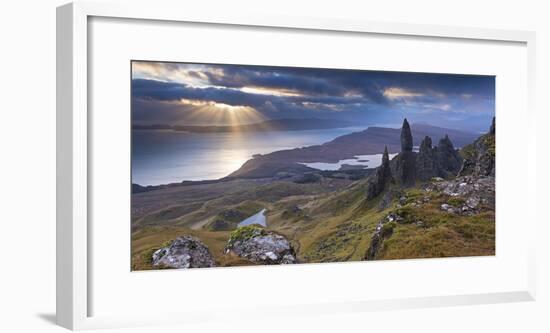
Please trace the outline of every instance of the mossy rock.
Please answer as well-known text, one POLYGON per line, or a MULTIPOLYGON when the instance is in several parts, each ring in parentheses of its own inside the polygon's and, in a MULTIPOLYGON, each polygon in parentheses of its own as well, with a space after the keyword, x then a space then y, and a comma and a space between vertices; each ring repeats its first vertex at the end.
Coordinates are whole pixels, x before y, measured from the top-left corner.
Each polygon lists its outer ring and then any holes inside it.
POLYGON ((458 197, 452 197, 447 200, 447 202, 448 204, 455 207, 459 207, 464 205, 466 201, 464 198, 458 197))
POLYGON ((232 244, 237 241, 245 241, 258 236, 263 236, 267 234, 266 229, 259 225, 255 224, 253 225, 249 225, 238 228, 231 233, 229 239, 228 244, 232 244))
POLYGON ((495 156, 496 147, 495 142, 495 136, 493 135, 487 135, 483 138, 483 142, 486 147, 488 153, 493 157, 495 156))
POLYGON ((157 250, 170 246, 174 240, 169 240, 167 241, 166 241, 157 246, 151 248, 143 253, 143 261, 148 264, 152 264, 152 260, 153 255, 157 250))
POLYGON ((474 144, 469 144, 465 146, 459 151, 459 152, 461 156, 465 159, 474 159, 476 155, 476 151, 475 146, 474 144))
POLYGON ((413 207, 408 206, 404 206, 395 210, 396 214, 403 218, 403 219, 400 223, 404 224, 408 223, 412 223, 416 221, 418 219, 417 212, 413 207))
POLYGON ((396 223, 395 222, 392 222, 384 224, 383 225, 380 233, 381 237, 389 237, 393 232, 396 227, 396 223))

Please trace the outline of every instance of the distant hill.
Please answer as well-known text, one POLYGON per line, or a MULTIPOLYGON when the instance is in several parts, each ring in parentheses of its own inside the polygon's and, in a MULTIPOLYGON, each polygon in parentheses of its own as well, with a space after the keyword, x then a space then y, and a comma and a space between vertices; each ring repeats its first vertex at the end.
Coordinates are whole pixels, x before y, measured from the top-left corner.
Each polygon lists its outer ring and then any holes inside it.
MULTIPOLYGON (((377 127, 370 127, 365 130, 341 136, 324 144, 273 152, 269 154, 261 155, 249 160, 238 170, 229 175, 230 178, 258 178, 271 177, 280 172, 305 172, 313 170, 297 162, 336 162, 343 159, 352 158, 357 155, 362 155, 382 153, 386 145, 390 154, 401 151, 400 135, 401 129, 377 127)), ((425 136, 430 136, 435 144, 447 134, 455 147, 459 148, 473 142, 480 135, 475 133, 433 126, 425 124, 412 124, 413 145, 418 146, 425 136)))
POLYGON ((251 132, 274 131, 288 131, 303 130, 326 129, 350 127, 354 125, 350 122, 341 120, 329 119, 307 118, 288 119, 273 119, 251 124, 239 125, 216 126, 184 125, 166 125, 162 124, 146 125, 133 125, 132 128, 136 130, 168 130, 198 133, 214 133, 237 132, 251 132))

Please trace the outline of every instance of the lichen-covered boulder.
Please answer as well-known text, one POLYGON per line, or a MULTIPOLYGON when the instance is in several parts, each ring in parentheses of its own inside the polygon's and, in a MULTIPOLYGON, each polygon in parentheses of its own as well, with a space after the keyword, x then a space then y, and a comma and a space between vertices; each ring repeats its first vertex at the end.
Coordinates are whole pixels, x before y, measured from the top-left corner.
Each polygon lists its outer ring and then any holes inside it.
POLYGON ((152 262, 154 267, 177 268, 190 268, 213 267, 215 266, 215 261, 207 246, 195 237, 186 235, 178 238, 173 241, 167 246, 159 249, 152 254, 152 262))
POLYGON ((257 225, 250 225, 241 227, 232 232, 225 249, 225 253, 231 253, 255 263, 262 264, 292 264, 296 263, 296 255, 294 250, 288 239, 281 235, 267 230, 257 225))

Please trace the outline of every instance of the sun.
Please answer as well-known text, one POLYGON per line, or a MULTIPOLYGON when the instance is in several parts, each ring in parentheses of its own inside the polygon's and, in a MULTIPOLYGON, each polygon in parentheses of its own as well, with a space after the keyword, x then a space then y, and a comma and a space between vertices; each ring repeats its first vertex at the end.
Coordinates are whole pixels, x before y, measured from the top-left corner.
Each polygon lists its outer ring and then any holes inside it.
POLYGON ((233 105, 212 101, 188 99, 180 99, 179 102, 182 106, 192 107, 192 112, 201 117, 202 118, 207 117, 214 123, 223 123, 231 126, 238 125, 261 122, 266 118, 254 108, 250 106, 238 105, 233 105))

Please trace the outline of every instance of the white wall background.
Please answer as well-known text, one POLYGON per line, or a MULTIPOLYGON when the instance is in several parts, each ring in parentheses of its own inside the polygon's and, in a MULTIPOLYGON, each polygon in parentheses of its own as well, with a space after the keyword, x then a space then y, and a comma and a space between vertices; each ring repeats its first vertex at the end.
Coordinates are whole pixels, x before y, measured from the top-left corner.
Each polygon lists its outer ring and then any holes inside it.
MULTIPOLYGON (((2 2, 0 14, 0 165, 0 253, 2 261, 0 275, 0 332, 56 332, 64 330, 53 325, 55 318, 55 7, 65 2, 57 0, 29 0, 23 1, 2 2)), ((549 119, 550 102, 546 98, 550 89, 550 10, 545 7, 546 1, 463 0, 443 1, 438 0, 350 1, 304 1, 294 0, 260 1, 222 0, 218 1, 200 0, 205 8, 239 7, 253 15, 254 8, 269 9, 276 13, 292 13, 297 15, 328 16, 394 22, 422 23, 529 30, 535 30, 538 34, 537 89, 539 150, 538 162, 539 178, 538 188, 539 218, 537 232, 539 241, 538 256, 538 301, 529 303, 474 306, 340 315, 265 322, 244 318, 240 321, 189 327, 144 328, 132 330, 138 332, 169 332, 179 330, 198 332, 281 332, 285 331, 334 332, 404 331, 413 332, 476 332, 480 331, 515 332, 550 332, 550 283, 550 230, 548 218, 543 209, 547 197, 548 179, 546 175, 549 131, 543 126, 549 119)))

